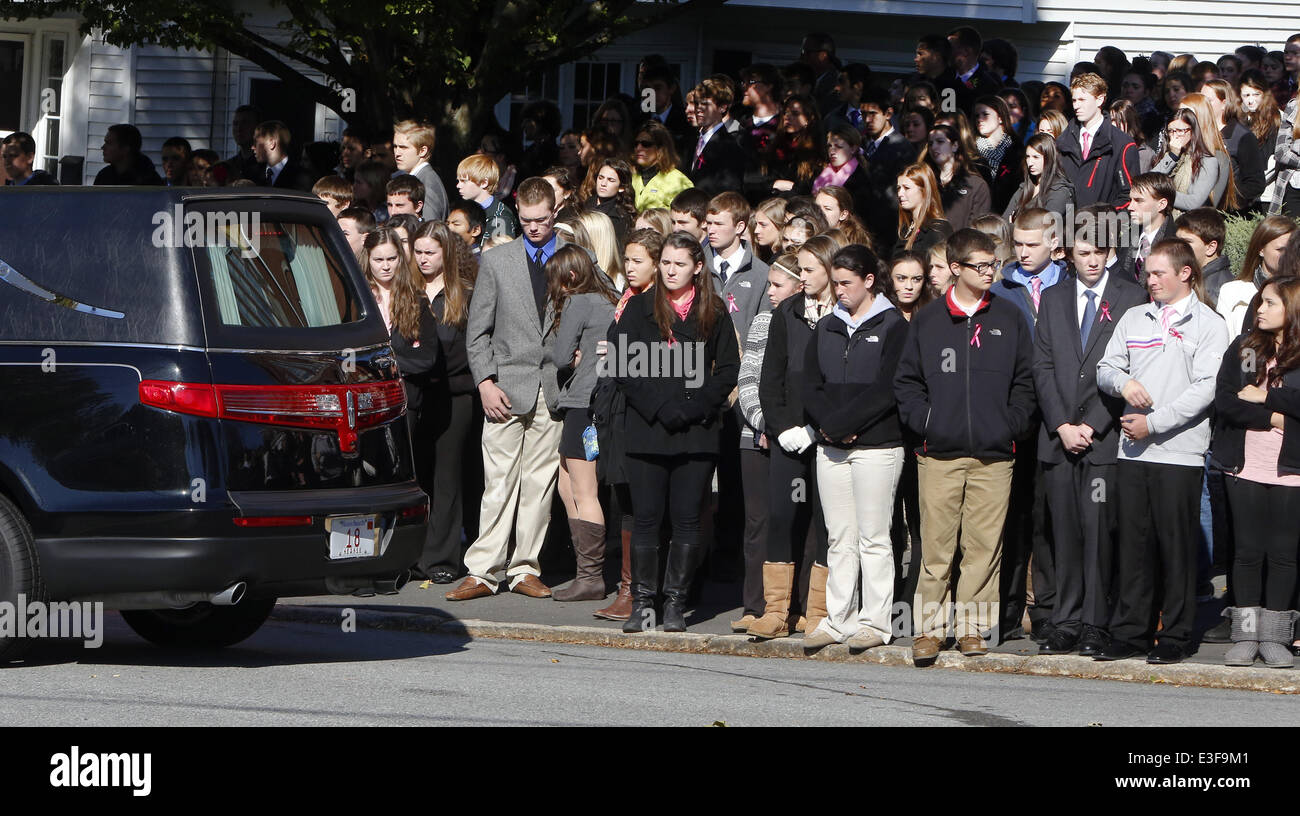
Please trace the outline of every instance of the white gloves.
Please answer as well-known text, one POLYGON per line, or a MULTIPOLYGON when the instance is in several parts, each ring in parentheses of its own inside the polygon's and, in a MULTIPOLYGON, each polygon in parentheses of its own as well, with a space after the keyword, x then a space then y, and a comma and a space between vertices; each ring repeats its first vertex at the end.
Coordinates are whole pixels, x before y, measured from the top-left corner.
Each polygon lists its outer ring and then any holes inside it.
POLYGON ((778 435, 778 442, 786 452, 794 454, 801 454, 815 442, 814 430, 810 425, 788 429, 778 435))

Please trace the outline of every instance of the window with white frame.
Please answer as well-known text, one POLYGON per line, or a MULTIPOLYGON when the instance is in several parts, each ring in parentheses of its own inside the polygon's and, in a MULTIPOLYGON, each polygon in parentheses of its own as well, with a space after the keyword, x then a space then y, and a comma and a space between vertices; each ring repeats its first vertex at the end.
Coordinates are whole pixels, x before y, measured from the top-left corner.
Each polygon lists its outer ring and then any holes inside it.
POLYGON ((42 139, 38 144, 39 160, 47 171, 57 175, 61 146, 64 94, 64 77, 67 61, 67 40, 64 34, 49 34, 44 37, 44 71, 42 79, 42 95, 40 103, 40 119, 44 131, 42 139))
MULTIPOLYGON (((574 75, 572 109, 572 119, 573 127, 581 129, 591 126, 593 115, 603 102, 621 90, 622 66, 619 62, 577 62, 573 66, 574 75)), ((632 123, 623 123, 627 128, 632 123)))

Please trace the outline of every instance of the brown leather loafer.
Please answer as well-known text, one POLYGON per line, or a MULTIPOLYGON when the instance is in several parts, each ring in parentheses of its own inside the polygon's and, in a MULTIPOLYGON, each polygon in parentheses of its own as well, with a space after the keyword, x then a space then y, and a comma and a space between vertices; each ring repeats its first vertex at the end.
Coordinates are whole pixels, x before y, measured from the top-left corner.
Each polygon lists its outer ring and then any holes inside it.
POLYGON ((528 597, 537 598, 549 598, 552 594, 551 590, 545 585, 535 576, 530 574, 525 576, 511 588, 511 591, 528 597))
POLYGON ((450 601, 461 601, 490 596, 494 594, 493 590, 485 584, 468 575, 456 589, 446 593, 445 598, 450 601))
POLYGON ((927 664, 937 658, 942 645, 939 639, 928 636, 915 637, 912 648, 912 658, 915 665, 927 664))
POLYGON ((979 656, 986 655, 988 651, 987 645, 982 637, 975 635, 958 638, 958 646, 961 654, 965 656, 979 656))

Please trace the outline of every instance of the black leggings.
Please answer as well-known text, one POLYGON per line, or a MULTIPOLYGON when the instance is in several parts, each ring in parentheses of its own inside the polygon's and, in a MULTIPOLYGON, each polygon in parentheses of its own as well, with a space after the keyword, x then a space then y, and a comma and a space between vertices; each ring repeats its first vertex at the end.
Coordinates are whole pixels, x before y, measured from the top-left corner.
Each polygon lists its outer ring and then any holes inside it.
POLYGON ((1300 487, 1270 485, 1227 476, 1226 487, 1234 527, 1235 553, 1232 574, 1235 602, 1239 607, 1264 606, 1273 611, 1283 611, 1291 608, 1297 580, 1297 551, 1300 547, 1300 487))
POLYGON ((815 481, 815 445, 799 457, 788 453, 778 447, 772 448, 769 466, 769 482, 767 560, 771 562, 795 562, 797 553, 802 552, 811 524, 816 538, 816 562, 825 565, 828 551, 828 536, 815 481))
POLYGON ((631 542, 632 548, 657 550, 660 542, 660 526, 667 510, 672 528, 671 549, 682 548, 692 555, 691 564, 697 563, 694 554, 699 545, 702 497, 710 481, 717 457, 703 454, 665 456, 629 454, 626 458, 625 469, 631 494, 634 498, 632 511, 634 520, 631 542))

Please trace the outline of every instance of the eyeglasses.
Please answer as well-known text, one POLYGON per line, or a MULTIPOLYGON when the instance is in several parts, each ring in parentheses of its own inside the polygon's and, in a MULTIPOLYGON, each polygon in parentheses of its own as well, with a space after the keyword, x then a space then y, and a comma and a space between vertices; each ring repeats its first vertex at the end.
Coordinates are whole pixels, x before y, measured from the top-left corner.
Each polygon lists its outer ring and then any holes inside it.
POLYGON ((976 264, 961 262, 956 262, 961 266, 968 268, 975 271, 979 274, 983 274, 987 272, 994 271, 998 268, 997 262, 984 262, 976 264))
POLYGON ((1167 128, 1168 135, 1187 135, 1191 133, 1191 126, 1177 128, 1171 127, 1167 128))
POLYGON ((635 145, 639 147, 646 148, 652 148, 656 147, 655 141, 639 139, 635 141, 635 145))

